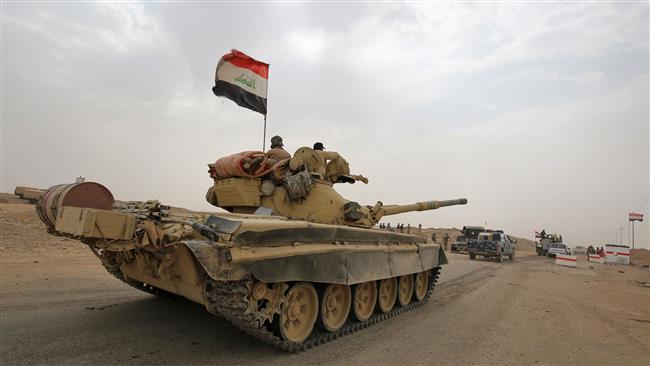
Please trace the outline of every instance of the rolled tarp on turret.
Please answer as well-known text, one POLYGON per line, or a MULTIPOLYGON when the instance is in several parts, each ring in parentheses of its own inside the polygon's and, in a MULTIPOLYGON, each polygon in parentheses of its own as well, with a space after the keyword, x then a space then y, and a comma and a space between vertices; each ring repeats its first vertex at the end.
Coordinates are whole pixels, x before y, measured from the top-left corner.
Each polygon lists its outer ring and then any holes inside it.
POLYGON ((265 63, 258 61, 240 51, 232 49, 232 51, 221 58, 217 66, 215 74, 215 85, 212 89, 215 95, 225 97, 232 100, 240 106, 260 113, 266 115, 267 111, 267 98, 269 65, 265 63))

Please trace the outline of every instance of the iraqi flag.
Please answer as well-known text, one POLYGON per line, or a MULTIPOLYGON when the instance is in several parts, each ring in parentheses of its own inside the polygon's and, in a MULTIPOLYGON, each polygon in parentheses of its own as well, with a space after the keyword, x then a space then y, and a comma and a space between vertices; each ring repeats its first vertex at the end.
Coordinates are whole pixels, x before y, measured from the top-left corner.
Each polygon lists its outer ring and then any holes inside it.
POLYGON ((222 96, 232 100, 240 106, 247 108, 265 115, 267 114, 267 97, 269 65, 265 63, 258 61, 235 49, 221 58, 217 66, 215 76, 215 85, 212 89, 215 96, 222 96))
POLYGON ((644 216, 642 213, 630 212, 629 213, 629 221, 643 221, 644 216))

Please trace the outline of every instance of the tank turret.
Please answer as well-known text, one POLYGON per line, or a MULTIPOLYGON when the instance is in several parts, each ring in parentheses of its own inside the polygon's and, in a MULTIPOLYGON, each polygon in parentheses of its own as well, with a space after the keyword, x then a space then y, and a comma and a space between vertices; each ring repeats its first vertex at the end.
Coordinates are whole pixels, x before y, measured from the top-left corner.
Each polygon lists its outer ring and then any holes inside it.
POLYGON ((288 218, 319 223, 370 228, 379 222, 383 216, 394 215, 407 212, 433 210, 442 207, 467 204, 467 199, 463 198, 451 200, 422 202, 405 205, 384 205, 381 201, 372 206, 363 206, 356 202, 345 199, 333 188, 336 183, 353 183, 358 180, 367 182, 366 177, 350 174, 347 162, 337 154, 327 165, 317 151, 304 147, 297 150, 293 158, 276 163, 271 167, 264 169, 264 161, 243 158, 241 154, 220 159, 214 164, 209 165, 214 184, 207 192, 206 198, 209 203, 235 213, 254 213, 261 207, 266 208, 275 215, 283 216, 288 218), (238 167, 255 166, 259 173, 258 175, 222 177, 218 172, 236 171, 230 165, 238 167))

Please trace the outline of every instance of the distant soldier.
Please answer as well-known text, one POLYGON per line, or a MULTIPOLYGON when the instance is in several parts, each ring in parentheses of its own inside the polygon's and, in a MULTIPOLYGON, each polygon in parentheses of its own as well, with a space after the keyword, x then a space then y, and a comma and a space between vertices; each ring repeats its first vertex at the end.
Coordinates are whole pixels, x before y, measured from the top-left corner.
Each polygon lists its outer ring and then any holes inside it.
POLYGON ((421 222, 418 226, 418 232, 421 232, 422 230, 422 226, 421 222))
POLYGON ((432 232, 432 241, 435 242, 436 242, 436 233, 434 232, 432 232))
POLYGON ((444 238, 443 236, 444 249, 447 250, 448 245, 449 237, 448 233, 445 233, 444 238))
POLYGON ((266 153, 267 157, 275 162, 291 158, 291 156, 283 147, 283 141, 281 136, 276 135, 271 138, 271 148, 266 153))
POLYGON ((388 231, 391 231, 391 227, 390 223, 391 222, 387 223, 386 228, 388 231))
POLYGON ((407 233, 410 233, 411 228, 410 224, 411 223, 407 224, 407 233))

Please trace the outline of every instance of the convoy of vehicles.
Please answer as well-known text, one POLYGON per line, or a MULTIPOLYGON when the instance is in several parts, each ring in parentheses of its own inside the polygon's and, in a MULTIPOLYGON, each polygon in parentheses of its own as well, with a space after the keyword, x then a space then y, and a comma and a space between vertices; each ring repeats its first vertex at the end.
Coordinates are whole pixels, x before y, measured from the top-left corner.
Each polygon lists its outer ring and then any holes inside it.
POLYGON ((469 241, 467 248, 470 260, 475 260, 477 256, 491 259, 495 259, 499 262, 503 262, 507 256, 511 261, 515 258, 516 240, 503 232, 502 230, 480 232, 477 241, 469 241))

